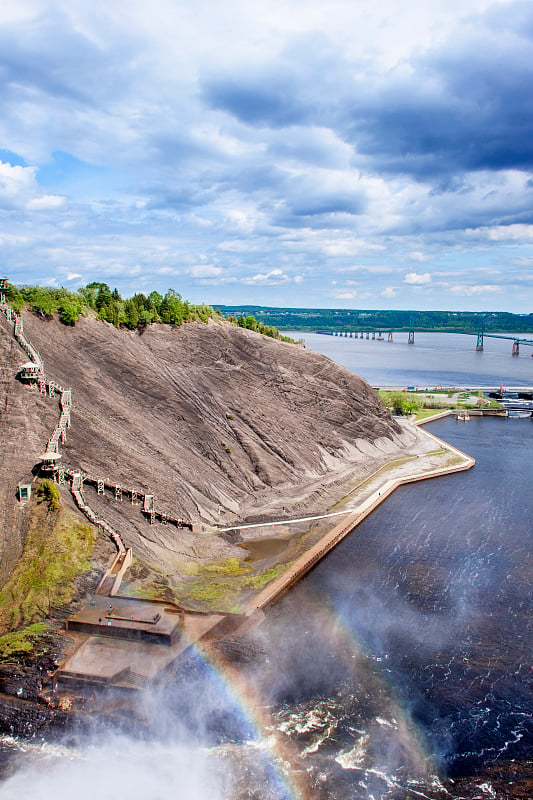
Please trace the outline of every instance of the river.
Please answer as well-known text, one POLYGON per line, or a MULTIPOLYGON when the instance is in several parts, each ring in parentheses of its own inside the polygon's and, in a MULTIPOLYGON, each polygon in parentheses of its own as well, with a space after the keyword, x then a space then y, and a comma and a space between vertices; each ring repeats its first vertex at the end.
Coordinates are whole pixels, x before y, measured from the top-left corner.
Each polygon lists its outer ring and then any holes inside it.
MULTIPOLYGON (((143 699, 145 714, 155 722, 150 735, 127 728, 111 733, 101 728, 74 743, 20 742, 4 738, 2 800, 49 800, 62 797, 156 799, 365 800, 419 798, 528 798, 527 788, 513 790, 533 756, 531 589, 533 585, 531 460, 533 425, 530 419, 473 418, 466 425, 449 417, 430 424, 429 430, 476 458, 476 467, 466 472, 400 488, 270 611, 263 625, 239 639, 220 644, 218 658, 196 654, 166 690, 143 699), (441 787, 445 775, 455 780, 441 787)), ((513 359, 504 347, 496 360, 487 351, 451 357, 448 341, 440 348, 440 334, 430 334, 427 346, 420 334, 415 345, 318 337, 323 350, 376 385, 530 385, 533 361, 528 354, 513 359)))
MULTIPOLYGON (((512 357, 512 340, 485 338, 483 352, 475 351, 476 337, 462 334, 415 333, 415 343, 409 346, 407 333, 394 333, 394 342, 339 337, 311 333, 291 332, 287 335, 305 341, 307 347, 325 355, 364 377, 373 386, 420 386, 499 387, 501 383, 511 386, 533 386, 533 347, 521 345, 519 357, 512 357)), ((521 337, 532 339, 530 334, 521 337)))

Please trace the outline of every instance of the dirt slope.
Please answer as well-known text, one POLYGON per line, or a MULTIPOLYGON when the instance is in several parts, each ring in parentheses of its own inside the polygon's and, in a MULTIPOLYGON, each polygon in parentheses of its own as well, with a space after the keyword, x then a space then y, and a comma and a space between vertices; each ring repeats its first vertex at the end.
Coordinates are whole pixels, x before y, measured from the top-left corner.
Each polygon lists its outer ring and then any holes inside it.
MULTIPOLYGON (((74 329, 25 313, 24 331, 44 359, 45 373, 73 391, 72 429, 62 450, 64 462, 126 486, 132 485, 155 493, 158 508, 194 520, 215 523, 229 519, 259 518, 321 511, 340 497, 347 480, 376 468, 404 446, 400 431, 368 385, 360 378, 318 354, 223 323, 189 324, 176 328, 153 324, 144 333, 121 331, 93 318, 80 319, 74 329)), ((2 450, 9 454, 1 469, 1 512, 6 518, 16 482, 36 461, 58 416, 57 402, 13 382, 15 367, 27 359, 10 338, 8 323, 1 322, 0 354, 3 380, 0 390, 2 417, 2 450)), ((192 539, 173 528, 148 525, 126 501, 120 505, 92 494, 87 500, 123 531, 128 542, 155 563, 165 562, 164 551, 191 552, 192 539)), ((210 537, 215 555, 227 546, 210 537)))

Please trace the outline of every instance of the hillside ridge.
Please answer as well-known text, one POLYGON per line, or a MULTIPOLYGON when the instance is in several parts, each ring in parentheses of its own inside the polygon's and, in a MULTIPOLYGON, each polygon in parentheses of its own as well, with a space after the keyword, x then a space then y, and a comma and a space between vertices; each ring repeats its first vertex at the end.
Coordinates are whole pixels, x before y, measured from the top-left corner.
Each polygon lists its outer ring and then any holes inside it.
MULTIPOLYGON (((152 324, 143 332, 118 330, 97 318, 81 318, 73 329, 26 313, 24 330, 57 381, 72 388, 72 426, 62 450, 64 463, 124 485, 132 484, 156 493, 158 505, 193 521, 214 524, 323 510, 337 500, 343 484, 356 474, 363 475, 402 449, 406 437, 364 380, 321 356, 222 322, 190 323, 178 328, 152 324)), ((2 428, 7 458, 1 468, 9 486, 2 500, 4 518, 17 480, 23 479, 35 464, 58 417, 53 404, 13 380, 25 356, 13 345, 8 322, 3 320, 1 342, 2 374, 9 377, 2 385, 5 424, 2 428), (24 429, 16 428, 17 410, 24 419, 24 429)), ((198 552, 198 537, 187 531, 170 534, 163 526, 151 526, 125 503, 120 505, 96 496, 90 503, 121 532, 126 542, 152 563, 172 568, 167 562, 198 552)), ((213 557, 229 552, 230 546, 221 537, 202 535, 202 543, 213 557)), ((18 522, 13 518, 9 524, 12 542, 18 522)))

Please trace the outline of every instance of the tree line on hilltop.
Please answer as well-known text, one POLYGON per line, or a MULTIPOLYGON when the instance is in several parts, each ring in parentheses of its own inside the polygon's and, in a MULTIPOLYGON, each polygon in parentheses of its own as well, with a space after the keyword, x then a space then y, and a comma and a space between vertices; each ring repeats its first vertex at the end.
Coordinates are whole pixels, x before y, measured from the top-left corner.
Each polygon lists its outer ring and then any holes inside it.
MULTIPOLYGON (((94 312, 101 319, 119 328, 123 327, 132 330, 141 330, 153 322, 177 326, 190 322, 200 322, 207 323, 209 319, 222 319, 222 313, 206 304, 193 304, 186 300, 174 289, 170 289, 163 295, 155 290, 148 294, 136 293, 133 297, 124 299, 115 287, 112 291, 104 282, 93 282, 75 292, 71 292, 64 288, 53 288, 38 286, 26 286, 18 288, 9 283, 5 291, 7 303, 20 314, 25 307, 41 317, 49 319, 56 315, 64 325, 74 326, 79 316, 94 312)), ((276 327, 259 322, 253 315, 232 316, 227 319, 234 325, 255 331, 272 338, 292 341, 289 337, 281 336, 276 327)))
POLYGON ((378 330, 408 331, 412 323, 417 331, 437 331, 477 333, 482 323, 485 332, 507 332, 528 333, 533 332, 533 314, 516 314, 509 312, 425 311, 399 310, 314 309, 310 308, 279 308, 255 306, 225 306, 216 306, 226 317, 251 314, 265 324, 276 326, 279 330, 302 331, 335 331, 340 332, 378 330))

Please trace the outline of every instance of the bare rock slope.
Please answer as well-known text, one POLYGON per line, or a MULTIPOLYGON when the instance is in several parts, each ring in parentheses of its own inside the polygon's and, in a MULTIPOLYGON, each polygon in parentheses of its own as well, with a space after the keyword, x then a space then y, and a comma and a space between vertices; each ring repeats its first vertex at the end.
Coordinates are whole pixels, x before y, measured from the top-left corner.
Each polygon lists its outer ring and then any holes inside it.
MULTIPOLYGON (((348 480, 377 468, 405 446, 405 436, 364 380, 316 353, 223 323, 190 323, 177 328, 152 324, 142 334, 120 330, 93 318, 80 319, 73 329, 25 313, 25 333, 43 357, 47 375, 73 390, 72 428, 62 449, 64 462, 126 486, 135 486, 155 494, 158 508, 189 519, 212 523, 232 519, 265 519, 281 515, 320 512, 339 499, 348 480)), ((0 355, 6 380, 1 386, 1 401, 14 409, 3 424, 4 447, 14 453, 18 447, 26 469, 42 450, 57 415, 55 402, 12 382, 14 359, 6 325, 2 325, 0 355), (15 433, 14 423, 27 427, 22 438, 15 433)), ((93 496, 88 501, 124 532, 127 541, 151 559, 173 534, 147 524, 124 503, 120 506, 93 496)))

